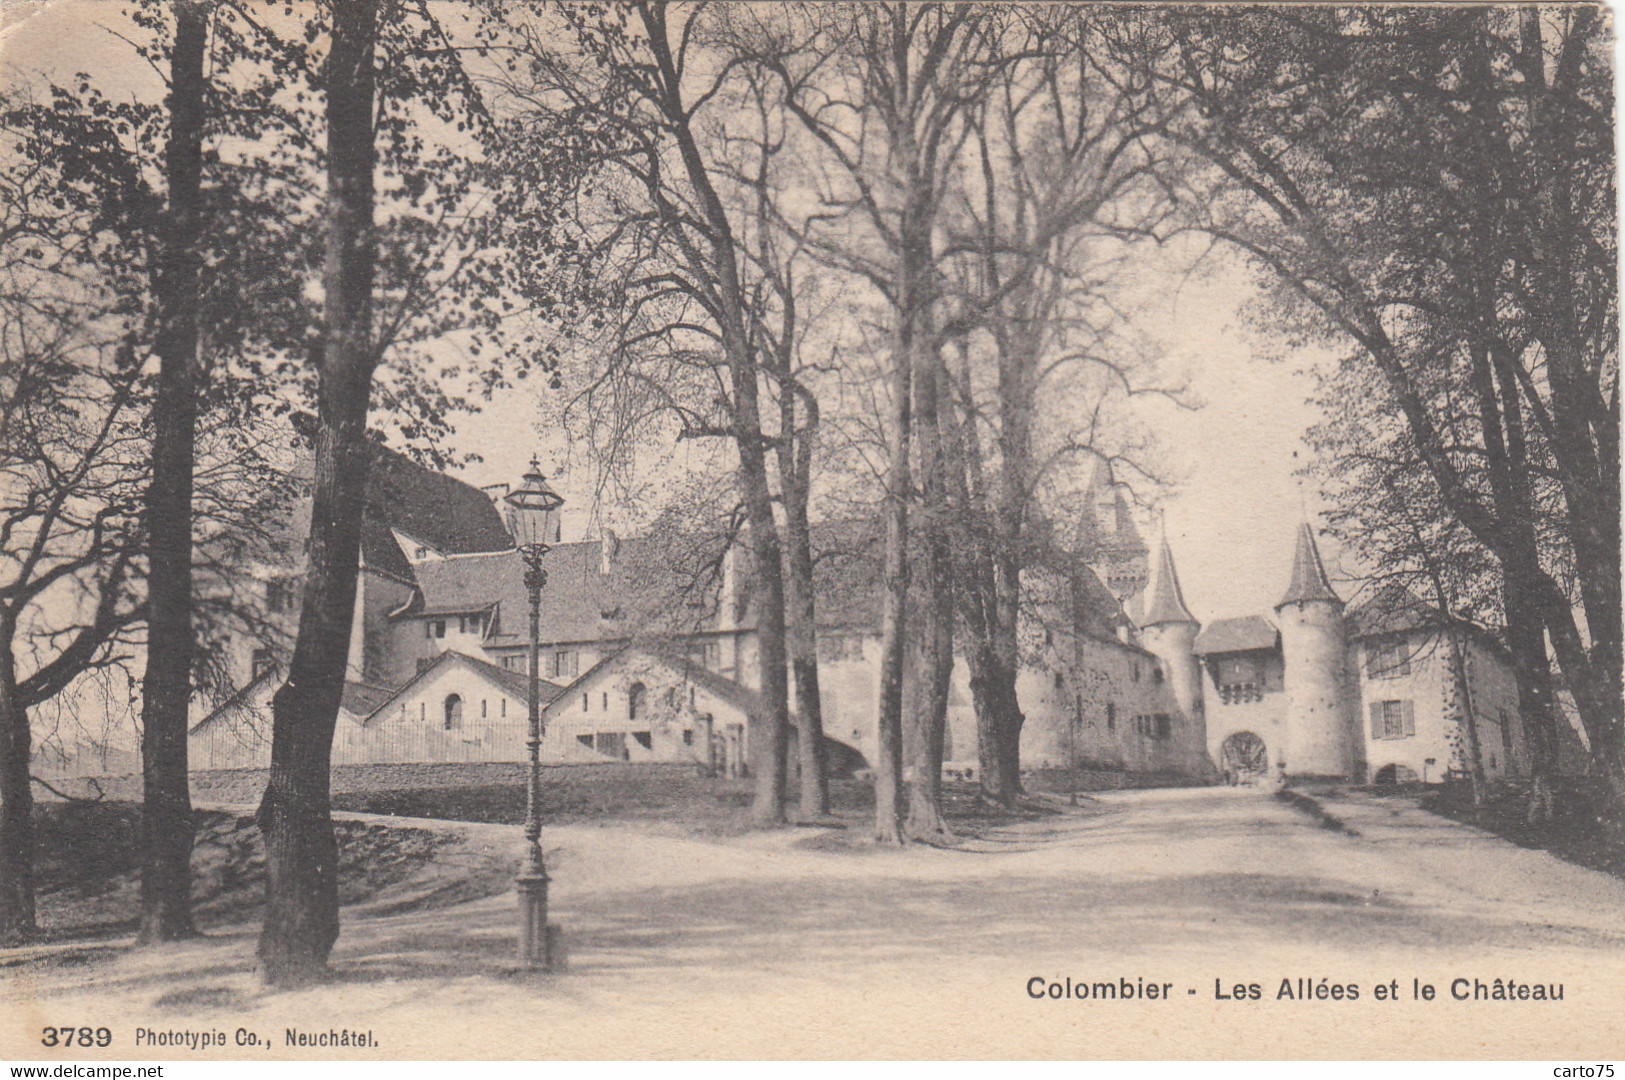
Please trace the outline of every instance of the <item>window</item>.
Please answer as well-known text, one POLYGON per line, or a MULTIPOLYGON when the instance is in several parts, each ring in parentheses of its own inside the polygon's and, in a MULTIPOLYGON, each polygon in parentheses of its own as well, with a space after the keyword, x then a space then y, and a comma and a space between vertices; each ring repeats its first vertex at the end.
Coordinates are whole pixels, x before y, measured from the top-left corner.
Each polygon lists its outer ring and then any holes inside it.
POLYGON ((628 691, 628 718, 635 721, 643 709, 646 695, 646 687, 640 682, 634 682, 628 691))
POLYGON ((648 731, 634 731, 631 734, 640 747, 647 749, 652 749, 652 734, 648 731))
POLYGON ((445 619, 437 619, 430 622, 431 634, 432 638, 443 639, 446 635, 447 624, 445 619))
POLYGON ((1140 681, 1141 673, 1140 667, 1138 663, 1132 665, 1132 681, 1136 683, 1140 681))
POLYGON ((279 579, 271 579, 266 582, 266 606, 268 611, 276 612, 292 608, 290 590, 286 582, 279 579))
POLYGON ((1371 641, 1367 646, 1367 673, 1369 678, 1390 678, 1411 674, 1410 662, 1412 651, 1404 637, 1371 641))
POLYGON ((561 649, 552 651, 549 657, 548 666, 548 677, 556 679, 573 679, 577 677, 579 665, 579 655, 575 650, 561 649))
POLYGON ((499 713, 501 717, 505 718, 506 714, 506 707, 507 699, 505 698, 500 700, 499 713))
POLYGON ((1143 737, 1158 740, 1165 740, 1170 737, 1172 728, 1171 717, 1167 714, 1146 714, 1134 716, 1135 731, 1143 737))
POLYGON ((591 734, 579 734, 577 738, 578 743, 590 749, 594 747, 594 736, 591 734))
POLYGON ((1152 668, 1152 678, 1154 683, 1161 684, 1164 680, 1164 673, 1159 663, 1158 665, 1152 668))
POLYGON ((450 731, 460 728, 462 716, 462 700, 459 695, 454 693, 447 696, 444 702, 444 730, 450 731))
POLYGON ((683 732, 683 742, 685 746, 692 746, 694 741, 694 733, 692 729, 685 729, 683 732))
POLYGON ((1065 682, 1063 674, 1058 669, 1054 674, 1054 686, 1056 690, 1060 690, 1064 689, 1065 682))
POLYGON ((689 656, 692 661, 711 671, 719 671, 721 667, 721 651, 720 642, 713 640, 707 640, 691 644, 689 651, 689 656))
POLYGON ((501 666, 506 670, 524 671, 528 670, 527 656, 520 654, 508 654, 501 657, 501 666))
POLYGON ((589 709, 589 699, 588 694, 584 693, 582 695, 582 708, 583 712, 587 712, 589 709))
POLYGON ((1411 700, 1371 701, 1369 710, 1372 740, 1390 740, 1415 736, 1414 706, 1411 700))
POLYGON ((1115 703, 1109 702, 1106 705, 1106 724, 1108 730, 1115 730, 1115 718, 1116 716, 1115 703))
POLYGON ((272 651, 267 648, 257 648, 253 650, 251 661, 251 678, 258 679, 276 667, 272 651))
POLYGON ((487 699, 481 699, 481 710, 480 712, 482 720, 488 716, 488 703, 487 699))
POLYGON ((608 698, 607 691, 601 693, 601 710, 608 712, 608 698))
POLYGON ((624 759, 627 755, 624 732, 599 732, 594 735, 594 749, 599 753, 610 757, 624 759))

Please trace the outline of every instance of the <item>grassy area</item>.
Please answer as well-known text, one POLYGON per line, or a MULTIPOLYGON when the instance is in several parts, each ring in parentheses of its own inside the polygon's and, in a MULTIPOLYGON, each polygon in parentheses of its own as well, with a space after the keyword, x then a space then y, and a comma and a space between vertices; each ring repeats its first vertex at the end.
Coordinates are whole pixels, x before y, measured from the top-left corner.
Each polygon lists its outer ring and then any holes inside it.
MULTIPOLYGON (((43 940, 99 938, 133 933, 139 922, 139 804, 108 802, 39 804, 36 809, 37 848, 36 883, 38 918, 43 940)), ((341 904, 380 903, 399 910, 438 907, 504 891, 512 883, 509 855, 468 850, 460 837, 417 829, 341 821, 335 827, 339 843, 341 904), (456 871, 444 872, 445 854, 458 852, 456 871)), ((258 918, 264 892, 264 856, 259 831, 251 816, 199 810, 192 863, 194 915, 200 930, 258 918)))
POLYGON ((1566 778, 1559 781, 1553 821, 1531 825, 1527 819, 1528 791, 1518 787, 1497 792, 1483 807, 1474 808, 1466 785, 1452 785, 1425 797, 1421 805, 1432 812, 1480 827, 1523 847, 1548 851, 1566 861, 1625 879, 1625 810, 1610 801, 1604 784, 1584 778, 1566 778))

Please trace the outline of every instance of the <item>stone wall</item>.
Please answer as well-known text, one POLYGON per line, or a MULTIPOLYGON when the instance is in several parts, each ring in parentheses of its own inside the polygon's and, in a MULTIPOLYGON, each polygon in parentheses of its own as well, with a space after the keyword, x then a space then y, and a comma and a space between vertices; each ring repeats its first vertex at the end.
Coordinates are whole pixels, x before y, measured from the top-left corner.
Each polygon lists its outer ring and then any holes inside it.
MULTIPOLYGON (((409 763, 334 765, 331 776, 331 791, 335 794, 422 788, 450 788, 524 784, 529 766, 521 762, 490 763, 409 763)), ((266 784, 268 770, 260 769, 194 771, 191 775, 191 798, 194 803, 257 805, 266 784)), ((695 766, 690 763, 642 763, 607 762, 542 765, 542 784, 557 780, 609 781, 630 775, 647 778, 694 776, 695 766)), ((77 778, 50 782, 58 791, 71 796, 140 801, 143 785, 139 773, 118 776, 77 778)), ((47 802, 59 797, 36 785, 35 797, 47 802)))

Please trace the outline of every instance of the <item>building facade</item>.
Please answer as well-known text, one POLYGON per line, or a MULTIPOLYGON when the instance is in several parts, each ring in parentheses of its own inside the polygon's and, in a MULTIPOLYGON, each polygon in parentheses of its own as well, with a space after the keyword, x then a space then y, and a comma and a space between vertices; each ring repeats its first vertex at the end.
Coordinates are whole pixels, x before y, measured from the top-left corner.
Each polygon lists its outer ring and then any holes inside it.
MULTIPOLYGON (((1527 766, 1510 667, 1489 635, 1432 619, 1418 603, 1396 608, 1387 596, 1350 613, 1332 588, 1308 525, 1301 527, 1287 588, 1272 614, 1199 624, 1187 607, 1166 537, 1153 554, 1138 531, 1127 492, 1102 461, 1091 480, 1087 513, 1068 551, 1054 551, 1024 573, 1023 649, 1017 689, 1024 716, 1022 765, 1033 769, 1099 768, 1194 778, 1438 779, 1468 766, 1473 738, 1492 777, 1516 775, 1527 766)), ((504 487, 474 489, 381 449, 369 495, 345 702, 334 761, 515 760, 523 758, 529 635, 528 597, 504 487)), ((540 661, 546 760, 685 760, 725 773, 745 770, 753 724, 761 714, 752 591, 737 544, 719 555, 719 582, 708 594, 681 593, 648 572, 671 560, 648 541, 606 535, 572 542, 555 534, 541 606, 540 661)), ((824 732, 839 761, 858 765, 875 759, 879 685, 879 539, 861 522, 818 525, 817 650, 824 732)), ((246 689, 194 725, 193 760, 201 767, 263 764, 269 752, 269 693, 277 681, 278 658, 259 644, 238 649, 246 689)), ((949 773, 972 778, 977 768, 976 724, 965 663, 957 663, 951 683, 944 758, 949 773)), ((298 575, 275 567, 260 570, 268 604, 293 624, 298 575)))

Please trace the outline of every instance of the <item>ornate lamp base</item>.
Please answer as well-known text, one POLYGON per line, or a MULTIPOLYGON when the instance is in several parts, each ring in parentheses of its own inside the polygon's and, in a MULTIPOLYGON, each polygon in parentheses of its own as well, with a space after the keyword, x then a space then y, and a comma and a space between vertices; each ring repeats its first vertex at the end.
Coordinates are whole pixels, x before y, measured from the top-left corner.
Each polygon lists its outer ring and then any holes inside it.
POLYGON ((526 873, 516 878, 520 921, 518 959, 527 966, 547 970, 553 967, 553 941, 557 933, 557 927, 550 927, 547 921, 548 878, 544 875, 526 873))

